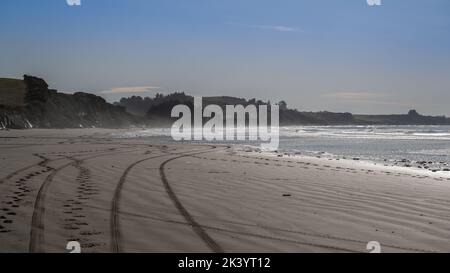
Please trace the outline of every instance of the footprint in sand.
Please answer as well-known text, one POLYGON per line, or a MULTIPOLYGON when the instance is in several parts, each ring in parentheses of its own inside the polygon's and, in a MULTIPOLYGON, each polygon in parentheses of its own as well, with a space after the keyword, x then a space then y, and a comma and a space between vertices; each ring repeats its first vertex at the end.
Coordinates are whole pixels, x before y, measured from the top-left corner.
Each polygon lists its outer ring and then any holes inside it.
POLYGON ((80 228, 79 227, 71 226, 65 226, 64 229, 69 230, 79 230, 80 228))
POLYGON ((84 231, 80 232, 80 235, 85 236, 99 235, 103 233, 102 232, 94 231, 84 231))

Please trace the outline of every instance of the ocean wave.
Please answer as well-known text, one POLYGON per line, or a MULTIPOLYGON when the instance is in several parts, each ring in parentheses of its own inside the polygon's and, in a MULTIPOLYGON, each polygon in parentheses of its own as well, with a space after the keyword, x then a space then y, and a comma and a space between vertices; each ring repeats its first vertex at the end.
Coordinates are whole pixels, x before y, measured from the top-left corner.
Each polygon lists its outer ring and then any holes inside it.
POLYGON ((281 137, 313 137, 344 138, 367 139, 405 139, 412 140, 416 139, 445 140, 450 140, 450 126, 294 126, 281 128, 280 133, 281 137))
MULTIPOLYGON (((403 140, 450 140, 450 126, 386 126, 381 126, 289 126, 280 128, 280 137, 293 138, 316 137, 331 138, 354 139, 386 139, 403 140)), ((136 129, 121 133, 115 133, 111 137, 120 138, 127 138, 158 137, 170 137, 171 133, 170 128, 148 128, 146 129, 136 129)), ((250 131, 257 131, 257 128, 250 128, 250 131)))

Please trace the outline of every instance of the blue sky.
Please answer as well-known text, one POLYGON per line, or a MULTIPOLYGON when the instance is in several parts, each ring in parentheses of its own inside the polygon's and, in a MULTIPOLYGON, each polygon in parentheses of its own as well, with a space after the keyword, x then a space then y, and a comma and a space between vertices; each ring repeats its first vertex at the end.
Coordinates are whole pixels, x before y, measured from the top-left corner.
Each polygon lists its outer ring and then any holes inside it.
POLYGON ((184 91, 194 95, 227 95, 276 101, 283 99, 292 107, 302 110, 350 111, 356 113, 402 113, 412 108, 427 114, 450 114, 450 0, 383 0, 380 7, 371 7, 363 0, 152 0, 83 0, 80 7, 69 7, 64 0, 2 0, 0 4, 0 77, 20 77, 25 73, 44 77, 52 87, 64 92, 85 91, 102 95, 110 101, 133 94, 152 95, 156 92, 184 91))

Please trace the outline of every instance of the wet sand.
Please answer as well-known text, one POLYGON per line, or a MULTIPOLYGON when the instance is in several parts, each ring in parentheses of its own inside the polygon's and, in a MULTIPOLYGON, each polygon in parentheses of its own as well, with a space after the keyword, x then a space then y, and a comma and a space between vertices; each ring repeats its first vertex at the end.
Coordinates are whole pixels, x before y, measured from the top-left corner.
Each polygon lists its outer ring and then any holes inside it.
POLYGON ((137 139, 113 139, 108 136, 113 130, 46 130, 0 131, 0 252, 68 252, 65 245, 70 241, 80 241, 83 252, 367 252, 366 246, 369 241, 379 241, 383 252, 450 252, 450 180, 443 178, 418 175, 407 170, 402 171, 352 162, 302 157, 279 157, 243 151, 236 146, 216 145, 165 145, 137 139))

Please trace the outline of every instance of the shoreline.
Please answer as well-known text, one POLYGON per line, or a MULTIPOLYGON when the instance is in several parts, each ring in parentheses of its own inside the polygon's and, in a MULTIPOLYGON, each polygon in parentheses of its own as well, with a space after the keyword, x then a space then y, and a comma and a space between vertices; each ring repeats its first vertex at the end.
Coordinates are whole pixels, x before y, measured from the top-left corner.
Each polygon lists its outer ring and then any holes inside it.
MULTIPOLYGON (((270 156, 280 156, 292 158, 303 158, 312 160, 321 159, 325 161, 335 161, 346 162, 348 166, 354 165, 363 167, 384 168, 389 171, 410 173, 415 175, 440 179, 446 179, 450 178, 450 163, 440 162, 433 162, 425 160, 416 161, 407 159, 395 160, 386 158, 377 160, 373 159, 368 159, 356 156, 356 157, 333 154, 326 152, 311 152, 286 150, 282 150, 273 152, 267 151, 262 151, 258 146, 250 145, 243 143, 225 142, 225 144, 220 142, 210 142, 204 141, 196 142, 192 141, 184 143, 190 145, 197 145, 201 144, 212 145, 231 145, 244 152, 252 151, 257 154, 261 152, 270 156), (440 166, 432 167, 439 164, 440 166)), ((114 129, 92 128, 80 128, 78 129, 30 129, 22 130, 18 129, 0 130, 0 139, 18 139, 16 138, 40 137, 44 138, 55 137, 53 132, 58 132, 57 136, 61 138, 87 136, 101 138, 109 138, 117 140, 135 141, 155 141, 167 144, 179 144, 180 142, 173 141, 169 136, 161 135, 164 130, 170 130, 170 128, 152 128, 114 129), (161 131, 151 136, 140 136, 139 133, 149 130, 156 130, 161 131)), ((331 126, 318 126, 320 127, 329 127, 331 126)))
POLYGON ((409 161, 405 162, 399 161, 386 161, 386 162, 357 158, 349 159, 344 156, 334 155, 324 155, 327 153, 320 153, 320 155, 315 156, 310 154, 286 152, 278 152, 262 151, 258 148, 253 146, 243 145, 237 145, 240 152, 247 153, 251 153, 254 155, 259 155, 263 154, 269 157, 274 157, 287 159, 317 161, 321 163, 333 163, 344 166, 367 168, 373 168, 393 172, 400 172, 412 174, 419 176, 441 179, 446 180, 444 179, 450 180, 450 171, 441 170, 434 172, 430 169, 421 169, 414 166, 399 166, 392 163, 408 163, 412 164, 417 163, 409 161))

